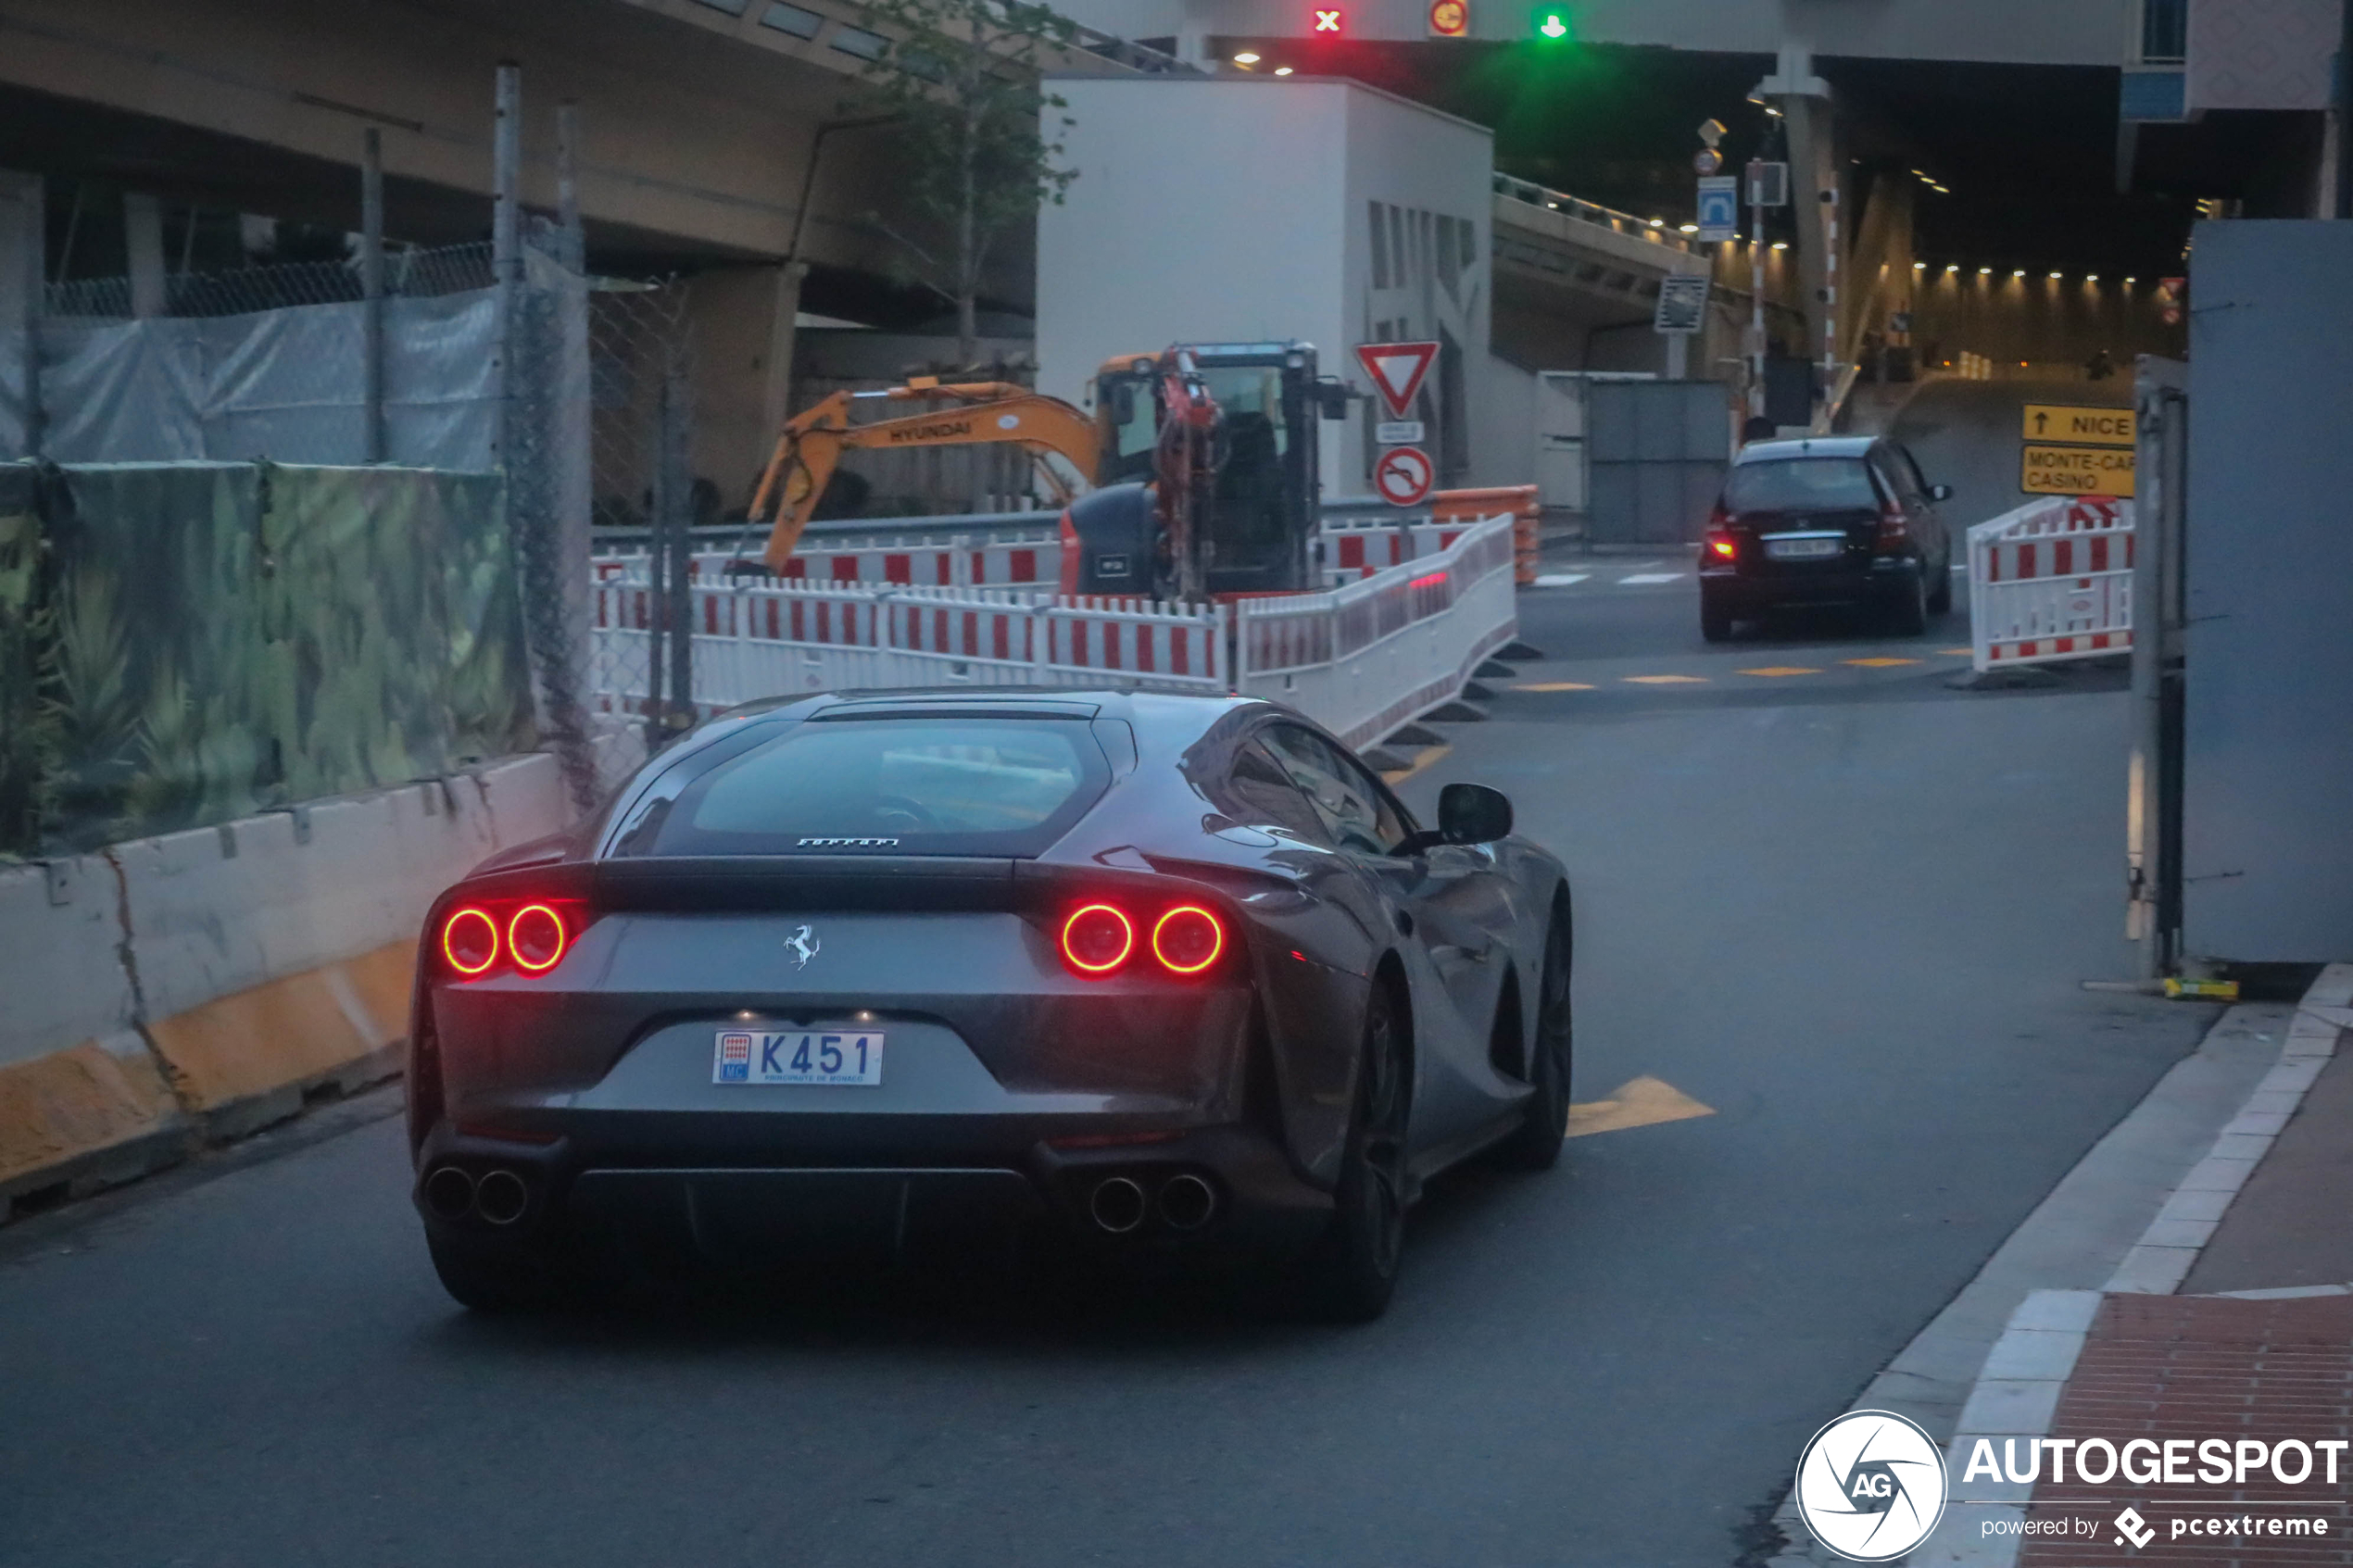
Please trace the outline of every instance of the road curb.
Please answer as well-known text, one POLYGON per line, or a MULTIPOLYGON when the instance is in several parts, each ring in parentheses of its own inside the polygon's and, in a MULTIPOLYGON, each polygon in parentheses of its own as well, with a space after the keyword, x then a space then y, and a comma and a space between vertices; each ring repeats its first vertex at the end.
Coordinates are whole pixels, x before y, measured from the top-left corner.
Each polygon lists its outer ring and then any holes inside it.
MULTIPOLYGON (((2292 1010, 2260 1004, 2231 1008, 2219 1019, 2197 1051, 2176 1065, 2061 1181, 1962 1291, 1867 1387, 1853 1408, 1891 1410, 1912 1417, 1946 1442, 1949 1470, 1957 1477, 1975 1439, 2046 1436, 2058 1396, 2103 1294, 2171 1293, 2336 1045, 2337 1025, 2309 1010, 2353 1005, 2353 965, 2332 965, 2292 1010), (2112 1231, 2115 1216, 2084 1212, 2086 1197, 2132 1212, 2154 1210, 2097 1285, 2027 1286, 1984 1348, 1968 1328, 1969 1298, 2019 1287, 1997 1274, 2012 1253, 2064 1255, 2112 1231), (2216 1072, 2229 1042, 2285 1011, 2280 1047, 2261 1071, 2216 1072), (2176 1156, 2171 1179, 2153 1183, 2145 1167, 2165 1152, 2145 1146, 2168 1139, 2207 1152, 2194 1162, 2176 1156), (2202 1108, 2212 1129, 2204 1136, 2180 1136, 2180 1121, 2202 1108)), ((1953 1546, 1927 1546, 1902 1561, 1913 1568, 2009 1568, 2017 1560, 2020 1537, 1956 1537, 1953 1546)), ((1843 1562, 1810 1539, 1792 1497, 1785 1497, 1773 1520, 1788 1544, 1766 1568, 1822 1568, 1843 1562)), ((1983 1506, 2022 1516, 2026 1485, 2016 1502, 1983 1506)))

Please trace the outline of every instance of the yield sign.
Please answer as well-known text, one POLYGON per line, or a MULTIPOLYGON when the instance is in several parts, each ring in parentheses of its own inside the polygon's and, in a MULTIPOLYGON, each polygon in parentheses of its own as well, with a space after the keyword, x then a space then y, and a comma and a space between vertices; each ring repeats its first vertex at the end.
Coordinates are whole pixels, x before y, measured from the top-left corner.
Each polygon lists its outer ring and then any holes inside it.
POLYGON ((1405 418, 1426 374, 1441 347, 1436 341, 1361 345, 1356 349, 1357 357, 1396 419, 1405 418))

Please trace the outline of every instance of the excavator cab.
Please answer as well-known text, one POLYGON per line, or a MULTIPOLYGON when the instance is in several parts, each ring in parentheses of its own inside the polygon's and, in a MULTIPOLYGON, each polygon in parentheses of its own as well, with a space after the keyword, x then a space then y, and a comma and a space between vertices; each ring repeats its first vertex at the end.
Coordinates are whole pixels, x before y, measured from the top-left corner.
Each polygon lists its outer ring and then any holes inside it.
POLYGON ((1168 500, 1151 492, 1164 474, 1164 436, 1170 420, 1171 386, 1198 387, 1214 405, 1203 490, 1189 514, 1198 530, 1198 578, 1208 595, 1306 590, 1316 586, 1313 549, 1319 507, 1319 423, 1347 414, 1345 389, 1319 378, 1315 347, 1300 341, 1182 345, 1163 355, 1115 358, 1100 369, 1093 390, 1098 432, 1097 490, 1072 505, 1064 558, 1066 592, 1164 597, 1173 595, 1184 574, 1168 552, 1183 546, 1167 526, 1168 500))

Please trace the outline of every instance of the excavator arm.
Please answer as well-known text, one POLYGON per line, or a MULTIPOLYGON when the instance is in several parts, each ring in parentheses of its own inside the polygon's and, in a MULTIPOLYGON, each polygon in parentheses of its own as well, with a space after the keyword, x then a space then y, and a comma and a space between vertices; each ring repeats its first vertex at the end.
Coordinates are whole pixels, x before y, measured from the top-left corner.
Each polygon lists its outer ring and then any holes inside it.
MULTIPOLYGON (((892 449, 981 444, 1015 444, 1038 459, 1050 453, 1061 455, 1088 485, 1095 482, 1099 436, 1093 420, 1066 403, 1008 383, 941 383, 935 378, 916 377, 903 386, 875 393, 836 393, 786 422, 755 493, 748 516, 773 522, 763 559, 771 571, 783 571, 845 449, 892 449), (853 426, 848 418, 855 400, 874 398, 947 405, 920 413, 853 426)), ((1061 504, 1072 498, 1069 486, 1048 464, 1037 463, 1061 504)))

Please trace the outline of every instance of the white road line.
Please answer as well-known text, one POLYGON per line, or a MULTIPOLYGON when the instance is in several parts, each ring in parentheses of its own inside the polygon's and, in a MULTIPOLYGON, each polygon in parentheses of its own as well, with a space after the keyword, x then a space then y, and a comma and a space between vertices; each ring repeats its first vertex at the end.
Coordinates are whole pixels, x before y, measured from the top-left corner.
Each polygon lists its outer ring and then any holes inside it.
POLYGON ((1688 574, 1678 572, 1635 574, 1618 579, 1617 585, 1642 585, 1670 583, 1681 580, 1688 574))
POLYGON ((1539 587, 1566 587, 1588 580, 1590 573, 1554 573, 1539 575, 1532 585, 1539 587))

